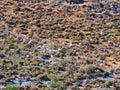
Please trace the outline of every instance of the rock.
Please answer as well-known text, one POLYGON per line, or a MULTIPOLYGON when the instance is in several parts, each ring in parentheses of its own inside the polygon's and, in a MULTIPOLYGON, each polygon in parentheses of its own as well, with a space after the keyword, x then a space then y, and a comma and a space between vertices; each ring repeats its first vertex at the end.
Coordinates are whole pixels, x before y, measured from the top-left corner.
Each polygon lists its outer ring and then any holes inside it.
POLYGON ((23 29, 22 34, 24 34, 24 35, 28 34, 28 32, 24 30, 23 29))
POLYGON ((116 14, 120 14, 120 10, 116 9, 118 10, 114 10, 114 11, 116 14))
POLYGON ((103 16, 101 15, 99 15, 98 18, 103 18, 103 16))
POLYGON ((38 46, 35 50, 35 52, 37 52, 41 51, 41 46, 38 46))
POLYGON ((20 55, 21 54, 20 49, 16 51, 16 54, 20 55))
POLYGON ((101 8, 105 8, 104 7, 103 3, 99 3, 99 7, 101 8))
POLYGON ((31 81, 26 81, 22 82, 21 86, 29 86, 33 84, 31 81))
POLYGON ((2 79, 6 77, 4 75, 0 75, 0 79, 2 79))
POLYGON ((107 11, 111 11, 112 10, 109 6, 107 9, 107 11))
POLYGON ((26 54, 26 58, 31 58, 32 56, 28 54, 27 56, 26 54))
POLYGON ((113 16, 107 11, 103 13, 99 15, 98 14, 98 18, 102 18, 111 17, 113 16))
POLYGON ((77 4, 84 3, 84 0, 65 0, 68 2, 77 4))
POLYGON ((22 37, 18 37, 17 43, 18 42, 23 42, 23 38, 22 37))
POLYGON ((0 58, 4 58, 6 56, 2 53, 0 53, 0 58))
POLYGON ((20 53, 22 55, 27 55, 31 52, 27 51, 21 50, 20 53))
POLYGON ((56 3, 55 3, 51 6, 62 6, 63 4, 63 2, 58 2, 56 3))
POLYGON ((0 90, 1 90, 6 87, 4 85, 0 85, 0 90))
POLYGON ((39 82, 39 79, 35 77, 34 77, 30 79, 30 81, 35 82, 39 82))
POLYGON ((45 55, 40 58, 43 60, 47 60, 51 58, 51 56, 47 55, 45 55))
POLYGON ((111 8, 116 9, 118 8, 118 3, 111 3, 110 6, 111 8))
POLYGON ((18 6, 21 7, 24 5, 20 3, 19 4, 18 2, 18 6))
POLYGON ((4 16, 0 16, 0 21, 4 19, 4 16))
POLYGON ((113 16, 108 12, 107 11, 102 14, 105 18, 106 17, 113 16))
MULTIPOLYGON (((72 6, 67 6, 67 9, 72 9, 76 7, 75 5, 70 5, 72 6)), ((64 27, 64 29, 65 29, 65 28, 64 27)))
POLYGON ((34 43, 31 39, 28 43, 29 47, 33 47, 34 45, 34 43))
POLYGON ((16 84, 12 81, 7 81, 6 84, 9 85, 13 85, 16 84))
POLYGON ((86 7, 89 9, 90 10, 94 9, 94 5, 90 5, 86 7))
POLYGON ((61 67, 60 66, 58 70, 61 71, 65 71, 65 68, 61 67))
POLYGON ((50 84, 50 79, 46 77, 42 77, 44 78, 41 78, 41 81, 45 84, 50 84))
POLYGON ((91 18, 97 18, 96 14, 92 13, 90 15, 91 18))
POLYGON ((13 82, 14 83, 20 86, 21 85, 22 85, 23 80, 12 80, 13 82))

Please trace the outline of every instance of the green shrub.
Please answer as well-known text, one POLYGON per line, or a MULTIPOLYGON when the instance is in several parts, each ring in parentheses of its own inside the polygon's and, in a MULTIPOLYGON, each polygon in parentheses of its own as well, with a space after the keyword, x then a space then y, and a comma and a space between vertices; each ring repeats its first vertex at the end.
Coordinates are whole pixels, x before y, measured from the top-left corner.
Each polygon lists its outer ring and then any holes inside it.
POLYGON ((60 86, 60 82, 57 76, 53 75, 52 77, 51 75, 51 86, 55 88, 61 87, 60 86))
POLYGON ((19 90, 19 86, 15 85, 8 85, 7 88, 7 90, 19 90))
POLYGON ((60 61, 60 66, 66 67, 67 63, 68 62, 64 59, 63 59, 61 60, 60 61))
POLYGON ((59 55, 60 59, 64 59, 64 56, 61 52, 59 55))

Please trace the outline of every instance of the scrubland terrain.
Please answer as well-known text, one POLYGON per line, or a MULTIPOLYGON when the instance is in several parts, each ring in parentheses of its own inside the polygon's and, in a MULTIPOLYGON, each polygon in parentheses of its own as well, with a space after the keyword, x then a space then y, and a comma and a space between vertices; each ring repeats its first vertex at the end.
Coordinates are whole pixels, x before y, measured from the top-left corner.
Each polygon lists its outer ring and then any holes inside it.
POLYGON ((63 0, 51 0, 47 2, 43 0, 10 0, 0 0, 0 89, 3 90, 120 90, 120 0, 112 0, 100 2, 99 3, 90 1, 78 4, 66 2, 63 0))

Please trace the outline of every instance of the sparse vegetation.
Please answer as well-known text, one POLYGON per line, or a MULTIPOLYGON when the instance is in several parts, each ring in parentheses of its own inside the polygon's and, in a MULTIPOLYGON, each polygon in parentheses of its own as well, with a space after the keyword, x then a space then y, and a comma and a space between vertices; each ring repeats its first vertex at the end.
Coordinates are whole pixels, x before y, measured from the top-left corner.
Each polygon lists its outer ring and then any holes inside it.
POLYGON ((98 89, 103 90, 105 89, 110 90, 112 89, 119 90, 120 66, 120 13, 120 2, 117 0, 110 0, 106 2, 103 0, 96 0, 100 2, 93 0, 86 1, 82 0, 70 0, 70 2, 66 2, 66 0, 0 0, 0 89, 17 90, 53 90, 77 90, 82 89, 80 90, 98 89))

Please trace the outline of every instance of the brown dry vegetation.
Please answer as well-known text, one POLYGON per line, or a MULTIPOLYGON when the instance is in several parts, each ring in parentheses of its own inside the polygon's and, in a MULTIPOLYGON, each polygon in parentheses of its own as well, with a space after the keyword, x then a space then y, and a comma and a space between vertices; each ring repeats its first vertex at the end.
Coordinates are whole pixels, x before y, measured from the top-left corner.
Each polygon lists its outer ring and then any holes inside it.
MULTIPOLYGON (((101 13, 94 10, 90 10, 87 8, 83 8, 83 6, 87 6, 93 4, 93 2, 87 2, 83 4, 77 4, 79 5, 74 4, 76 7, 72 9, 68 9, 67 6, 72 6, 68 3, 64 3, 61 7, 52 7, 51 5, 45 6, 45 2, 41 2, 37 3, 30 2, 24 3, 24 1, 8 0, 1 0, 0 3, 0 63, 0 85, 7 86, 7 82, 11 82, 17 78, 20 80, 26 80, 31 79, 34 77, 40 80, 46 79, 52 83, 47 84, 42 81, 26 85, 27 86, 20 86, 20 90, 23 90, 23 88, 28 88, 28 90, 56 90, 73 90, 81 90, 80 87, 84 87, 84 90, 90 90, 86 87, 92 88, 96 88, 100 87, 101 89, 106 88, 110 89, 111 85, 118 90, 119 86, 115 84, 118 83, 119 85, 120 64, 120 15, 115 13, 112 11, 108 12, 112 15, 112 17, 98 18, 94 18, 90 17, 90 13, 95 13, 98 17, 101 13), (109 75, 113 76, 112 80, 110 79, 106 80, 105 76, 109 76, 109 75), (97 76, 97 79, 93 80, 94 76, 97 76), (42 58, 46 58, 49 60, 42 60, 42 58), (19 4, 23 4, 20 8, 19 4), (118 74, 117 78, 114 74, 118 74), (2 15, 5 18, 1 19, 2 15), (114 72, 109 72, 111 70, 114 72), (84 80, 82 82, 79 80, 84 80)), ((102 8, 101 11, 104 12, 106 8, 102 8)), ((107 4, 104 5, 107 7, 107 4)))

